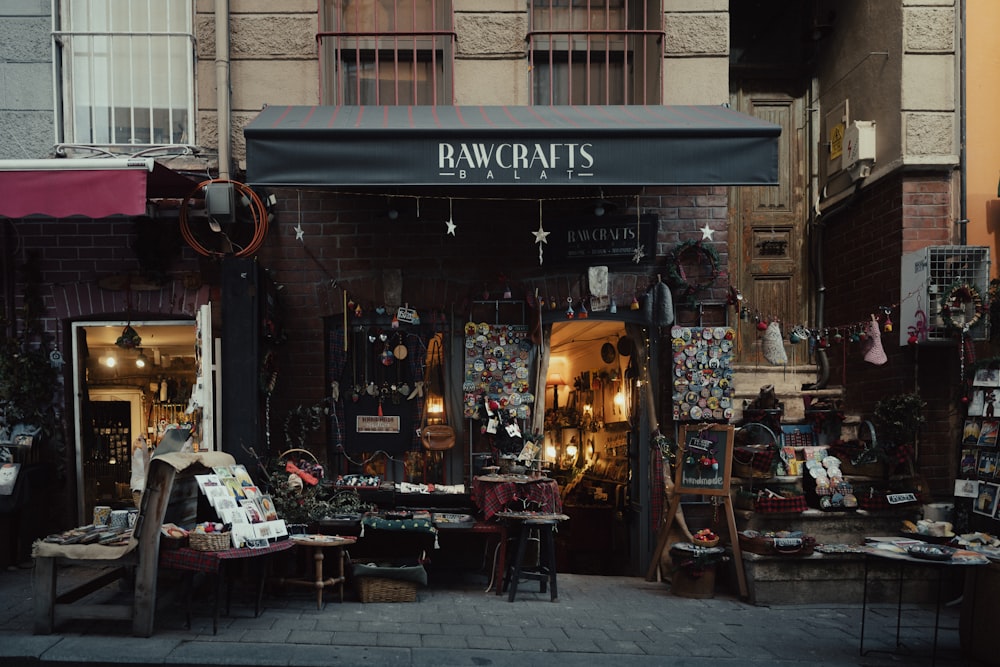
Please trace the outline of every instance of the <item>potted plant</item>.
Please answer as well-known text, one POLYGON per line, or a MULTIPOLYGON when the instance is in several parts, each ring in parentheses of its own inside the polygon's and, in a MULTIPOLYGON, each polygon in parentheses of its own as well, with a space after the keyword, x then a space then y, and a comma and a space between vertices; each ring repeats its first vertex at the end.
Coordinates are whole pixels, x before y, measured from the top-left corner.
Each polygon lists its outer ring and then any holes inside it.
POLYGON ((879 428, 880 440, 888 446, 897 446, 907 444, 914 444, 921 427, 927 421, 922 413, 927 404, 915 393, 905 393, 887 397, 878 401, 875 405, 874 416, 879 428))

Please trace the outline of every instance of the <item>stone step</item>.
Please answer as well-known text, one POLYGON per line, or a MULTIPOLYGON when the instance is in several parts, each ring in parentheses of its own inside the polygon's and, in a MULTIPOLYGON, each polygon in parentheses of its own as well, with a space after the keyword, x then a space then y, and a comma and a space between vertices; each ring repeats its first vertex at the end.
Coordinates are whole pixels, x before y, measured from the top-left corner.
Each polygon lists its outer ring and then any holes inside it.
MULTIPOLYGON (((806 602, 857 603, 864 593, 866 565, 863 556, 856 554, 824 554, 817 552, 807 556, 769 556, 743 552, 743 565, 750 602, 758 605, 781 604, 799 604, 806 602)), ((735 509, 737 530, 775 531, 800 531, 814 538, 817 544, 862 544, 866 536, 900 536, 903 519, 915 521, 920 517, 921 508, 912 506, 895 510, 836 512, 825 512, 814 509, 792 514, 768 514, 735 509)), ((868 593, 870 602, 895 601, 899 588, 899 568, 891 561, 874 560, 868 562, 868 593)), ((936 596, 939 570, 932 566, 909 565, 905 570, 902 595, 907 602, 933 602, 936 596)), ((694 530, 711 525, 712 511, 699 503, 684 503, 684 512, 689 528, 694 530)), ((730 563, 728 572, 721 572, 720 585, 737 595, 735 564, 730 563)), ((960 594, 961 576, 946 580, 941 599, 951 599, 960 594)))

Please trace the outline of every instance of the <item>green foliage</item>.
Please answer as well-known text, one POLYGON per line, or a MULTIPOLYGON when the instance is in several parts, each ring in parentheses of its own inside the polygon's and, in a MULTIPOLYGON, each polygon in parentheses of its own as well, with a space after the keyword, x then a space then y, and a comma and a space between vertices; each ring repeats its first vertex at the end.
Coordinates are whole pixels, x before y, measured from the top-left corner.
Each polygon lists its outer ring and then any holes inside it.
POLYGON ((888 444, 900 445, 914 442, 921 427, 927 420, 922 413, 927 404, 915 393, 905 393, 880 399, 875 405, 874 414, 877 423, 879 439, 888 444))

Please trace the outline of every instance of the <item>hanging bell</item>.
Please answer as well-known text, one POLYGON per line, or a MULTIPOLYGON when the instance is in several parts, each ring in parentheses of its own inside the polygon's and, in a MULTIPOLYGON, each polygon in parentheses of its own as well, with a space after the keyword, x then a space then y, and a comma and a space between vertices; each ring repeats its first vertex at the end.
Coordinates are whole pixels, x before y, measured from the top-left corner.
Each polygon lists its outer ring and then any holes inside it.
POLYGON ((609 313, 613 314, 617 313, 617 305, 615 300, 613 296, 611 302, 609 309, 609 313))
POLYGON ((890 334, 893 330, 893 324, 890 317, 887 314, 886 320, 883 326, 883 331, 890 334))
POLYGON ((361 317, 362 313, 363 312, 360 303, 355 306, 354 312, 356 317, 361 317))
POLYGON ((566 313, 566 319, 573 319, 575 315, 574 310, 572 306, 572 297, 567 297, 568 307, 566 313))
POLYGON ((763 318, 758 318, 756 326, 757 330, 762 332, 767 330, 768 326, 767 320, 763 318))
POLYGON ((843 337, 839 330, 840 329, 836 330, 833 336, 833 342, 840 344, 843 340, 843 337))
POLYGON ((586 308, 584 301, 581 301, 581 308, 578 314, 578 319, 585 319, 590 315, 586 308))
POLYGON ((789 342, 795 344, 799 343, 802 339, 797 328, 794 328, 789 335, 789 342))
POLYGON ((633 296, 633 298, 630 305, 630 310, 634 311, 639 310, 640 305, 638 300, 636 296, 633 296))
POLYGON ((550 309, 554 311, 557 307, 557 305, 555 297, 550 297, 550 309))

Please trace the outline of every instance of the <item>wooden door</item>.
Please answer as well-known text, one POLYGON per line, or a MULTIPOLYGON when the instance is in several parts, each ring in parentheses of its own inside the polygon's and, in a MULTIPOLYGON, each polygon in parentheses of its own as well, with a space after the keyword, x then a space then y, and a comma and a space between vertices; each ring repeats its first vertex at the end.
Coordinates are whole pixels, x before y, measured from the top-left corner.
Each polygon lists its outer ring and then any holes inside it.
POLYGON ((779 186, 734 187, 730 194, 730 268, 733 284, 743 295, 749 318, 740 320, 739 362, 767 364, 760 347, 761 334, 755 325, 758 318, 769 321, 775 318, 781 323, 789 365, 808 363, 808 348, 805 343, 791 344, 787 338, 794 325, 808 323, 810 310, 809 272, 807 234, 808 209, 807 152, 808 127, 805 104, 801 95, 775 91, 774 87, 755 82, 735 81, 732 105, 738 110, 779 125, 781 129, 779 144, 779 186))

